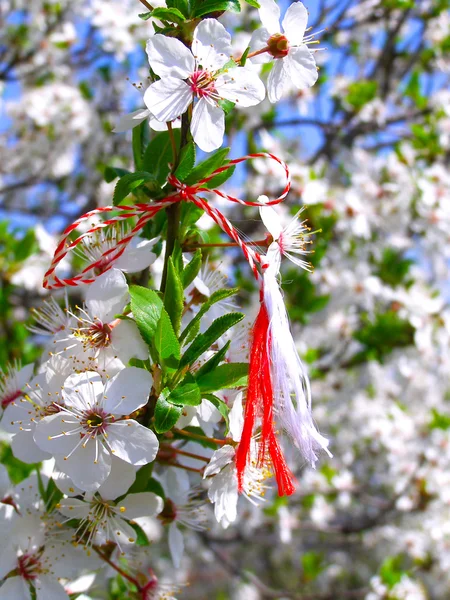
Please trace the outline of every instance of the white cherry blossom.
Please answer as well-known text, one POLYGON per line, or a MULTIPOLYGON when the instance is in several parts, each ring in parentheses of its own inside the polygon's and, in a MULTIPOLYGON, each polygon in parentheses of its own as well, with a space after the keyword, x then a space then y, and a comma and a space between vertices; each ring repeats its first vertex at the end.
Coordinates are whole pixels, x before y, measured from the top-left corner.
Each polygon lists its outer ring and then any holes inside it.
POLYGON ((153 115, 160 121, 172 121, 184 114, 195 99, 190 129, 195 142, 204 152, 211 152, 222 145, 225 127, 225 114, 219 102, 224 99, 242 107, 247 107, 257 105, 264 99, 265 93, 264 85, 255 72, 245 67, 224 68, 232 56, 231 37, 222 25, 214 19, 205 19, 195 28, 191 51, 181 41, 157 33, 147 41, 147 51, 151 68, 161 79, 150 86, 144 96, 144 102, 153 115))
POLYGON ((63 392, 64 405, 60 405, 60 412, 43 418, 36 427, 34 438, 40 448, 60 459, 59 464, 79 488, 86 491, 95 491, 107 478, 111 470, 111 456, 114 455, 133 465, 143 465, 155 460, 159 445, 154 433, 133 419, 124 418, 147 403, 152 384, 152 377, 146 370, 130 367, 121 371, 104 385, 99 375, 93 371, 72 375, 65 382, 63 392))
POLYGON ((10 365, 4 372, 0 372, 0 406, 3 411, 11 404, 26 393, 26 386, 33 374, 34 366, 32 363, 21 368, 10 365))
POLYGON ((254 62, 268 62, 273 58, 274 64, 269 76, 267 84, 268 97, 271 103, 279 101, 285 91, 290 85, 300 90, 313 86, 318 77, 317 68, 312 51, 308 48, 307 44, 315 43, 314 35, 305 36, 308 14, 304 5, 300 2, 293 2, 287 10, 282 22, 283 34, 280 25, 280 8, 274 0, 261 0, 259 14, 263 27, 254 32, 250 44, 251 52, 261 52, 250 59, 254 62))

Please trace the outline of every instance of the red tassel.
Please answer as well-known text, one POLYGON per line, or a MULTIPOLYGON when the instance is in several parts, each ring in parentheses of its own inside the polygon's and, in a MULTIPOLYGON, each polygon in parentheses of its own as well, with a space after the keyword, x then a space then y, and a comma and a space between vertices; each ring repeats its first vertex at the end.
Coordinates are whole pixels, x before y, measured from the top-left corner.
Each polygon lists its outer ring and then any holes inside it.
POLYGON ((236 452, 236 462, 239 492, 243 491, 245 469, 250 459, 251 441, 257 416, 261 418, 261 440, 258 460, 262 466, 269 455, 277 482, 279 495, 290 495, 295 491, 294 480, 293 476, 287 465, 274 430, 273 407, 273 392, 270 368, 270 349, 269 320, 267 310, 263 302, 252 330, 247 398, 246 403, 242 436, 236 452))

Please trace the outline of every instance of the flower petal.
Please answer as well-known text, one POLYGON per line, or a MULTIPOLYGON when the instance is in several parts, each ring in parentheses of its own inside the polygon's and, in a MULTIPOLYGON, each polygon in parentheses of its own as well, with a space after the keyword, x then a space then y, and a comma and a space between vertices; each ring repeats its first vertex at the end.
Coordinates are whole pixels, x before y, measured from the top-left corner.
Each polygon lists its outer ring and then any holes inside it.
POLYGON ((172 37, 168 37, 160 34, 156 34, 147 41, 146 51, 148 55, 150 66, 155 73, 164 79, 168 76, 184 79, 188 78, 195 71, 195 60, 190 50, 180 41, 172 37))
MULTIPOLYGON (((142 108, 127 114, 123 115, 117 119, 115 126, 113 130, 114 133, 122 133, 130 130, 137 126, 145 120, 150 117, 150 111, 147 109, 142 109, 142 108)), ((116 264, 117 267, 117 261, 116 264)))
POLYGON ((75 419, 65 413, 59 413, 43 418, 37 425, 34 434, 34 439, 37 445, 40 449, 53 455, 66 455, 70 453, 79 441, 79 434, 75 433, 71 434, 72 431, 79 429, 79 425, 78 420, 75 424, 75 419))
MULTIPOLYGON (((262 27, 253 32, 251 39, 249 44, 251 53, 266 47, 270 37, 270 33, 266 28, 262 27)), ((260 64, 270 62, 272 59, 272 57, 267 51, 256 56, 250 58, 249 61, 256 64, 260 64)))
POLYGON ((125 364, 127 364, 131 358, 137 358, 143 360, 149 359, 149 351, 140 334, 135 322, 128 320, 122 320, 114 328, 111 333, 111 343, 116 355, 125 364))
POLYGON ((196 61, 197 68, 200 64, 204 70, 210 71, 214 71, 219 69, 229 61, 232 55, 231 41, 231 37, 222 24, 215 19, 210 18, 201 21, 194 31, 192 46, 192 52, 196 61))
POLYGON ((270 206, 259 207, 260 216, 266 228, 272 236, 275 241, 279 238, 283 230, 280 218, 278 214, 275 209, 270 206))
POLYGON ((28 431, 23 431, 16 434, 11 441, 11 448, 14 456, 23 462, 29 464, 37 463, 52 458, 50 454, 40 449, 36 444, 33 438, 32 432, 28 431))
POLYGON ((108 413, 118 415, 128 415, 147 403, 149 394, 153 384, 153 379, 151 374, 144 369, 133 367, 128 367, 119 372, 111 379, 107 382, 104 392, 105 399, 104 408, 108 413))
POLYGON ((85 519, 90 516, 91 508, 89 503, 85 501, 80 500, 76 498, 66 498, 61 500, 58 504, 58 511, 63 515, 69 518, 78 519, 85 519))
POLYGON ((203 478, 218 474, 223 468, 234 460, 235 454, 235 450, 233 446, 229 445, 224 445, 213 453, 210 461, 206 467, 204 471, 203 478))
POLYGON ((27 586, 24 580, 20 577, 15 576, 7 579, 2 585, 0 589, 0 600, 31 600, 31 595, 27 586))
POLYGON ((36 600, 67 600, 68 597, 61 584, 56 580, 47 575, 43 575, 35 582, 36 594, 36 600))
POLYGON ((291 48, 287 57, 282 60, 287 61, 289 74, 291 80, 294 86, 300 89, 304 89, 313 86, 318 78, 318 73, 313 53, 308 48, 305 44, 298 47, 291 48))
POLYGON ((237 107, 248 107, 256 105, 263 101, 265 97, 265 87, 257 73, 244 67, 232 68, 226 73, 218 77, 216 84, 216 89, 221 97, 230 101, 236 103, 237 107))
POLYGON ((238 484, 235 465, 231 464, 225 467, 219 474, 215 476, 211 485, 208 491, 208 496, 211 502, 214 503, 214 511, 217 522, 221 524, 224 528, 228 528, 229 524, 235 521, 237 516, 238 484))
POLYGON ((236 396, 232 407, 229 413, 229 432, 233 440, 239 442, 241 438, 243 427, 244 422, 244 418, 242 402, 243 396, 242 392, 239 392, 236 396))
POLYGON ((169 527, 169 533, 168 538, 169 548, 173 563, 175 568, 178 569, 181 564, 181 560, 184 553, 184 542, 183 535, 177 526, 176 522, 173 522, 169 527))
POLYGON ((64 472, 71 478, 76 486, 85 491, 96 491, 109 475, 111 470, 111 456, 102 443, 95 440, 89 440, 85 446, 81 445, 67 458, 59 463, 64 472))
POLYGON ((281 97, 289 78, 289 66, 286 62, 286 58, 275 59, 273 67, 269 75, 267 85, 268 98, 271 103, 276 103, 281 97))
POLYGON ((280 32, 280 8, 274 0, 259 0, 260 7, 259 10, 259 15, 262 23, 265 28, 269 31, 270 35, 280 32))
POLYGON ((111 457, 111 470, 109 475, 99 488, 98 492, 105 500, 115 499, 127 493, 136 478, 136 468, 130 464, 113 455, 111 457))
POLYGON ((68 377, 64 384, 64 402, 67 407, 76 409, 83 412, 88 407, 94 407, 102 403, 104 387, 103 383, 99 374, 93 371, 88 371, 80 373, 76 373, 68 377))
POLYGON ((285 34, 288 39, 290 45, 300 45, 303 43, 303 39, 307 24, 308 18, 308 12, 302 2, 293 2, 287 10, 282 23, 283 29, 285 34))
POLYGON ((159 443, 155 434, 150 430, 133 420, 127 420, 114 423, 108 429, 108 443, 114 455, 131 464, 136 465, 143 465, 152 462, 155 458, 159 448, 159 443))
POLYGON ((93 284, 89 286, 86 296, 86 305, 91 316, 99 319, 104 323, 110 322, 116 314, 121 313, 123 309, 129 300, 129 295, 128 286, 124 275, 119 269, 111 269, 98 277, 93 284))
POLYGON ((151 517, 159 514, 163 510, 164 504, 162 498, 151 492, 140 492, 142 493, 128 494, 119 504, 120 509, 124 509, 122 517, 128 520, 146 516, 151 517))
POLYGON ((190 129, 195 142, 203 151, 208 152, 214 151, 222 145, 225 128, 225 118, 223 110, 219 107, 215 105, 210 104, 202 97, 194 107, 190 129))
POLYGON ((169 76, 167 76, 149 86, 144 95, 144 102, 158 121, 165 122, 174 120, 185 112, 193 100, 193 94, 190 86, 180 79, 169 76))
POLYGON ((126 273, 135 273, 144 270, 156 261, 156 256, 152 251, 153 246, 154 246, 160 238, 154 238, 149 240, 136 237, 135 236, 127 246, 124 252, 115 263, 116 268, 126 273))

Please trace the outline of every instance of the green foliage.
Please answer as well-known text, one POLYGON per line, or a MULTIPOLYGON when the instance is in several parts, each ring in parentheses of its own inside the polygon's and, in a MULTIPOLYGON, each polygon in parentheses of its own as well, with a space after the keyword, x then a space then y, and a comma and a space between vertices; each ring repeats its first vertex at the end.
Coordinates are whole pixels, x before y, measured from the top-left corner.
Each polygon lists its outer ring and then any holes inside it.
POLYGON ((157 181, 152 174, 144 171, 139 171, 134 173, 127 173, 120 178, 115 187, 113 198, 113 203, 116 207, 121 202, 131 193, 135 193, 136 190, 140 189, 144 186, 154 194, 156 192, 160 189, 157 181))
POLYGON ((169 316, 165 309, 163 307, 156 329, 154 339, 154 344, 160 364, 170 369, 177 369, 181 354, 180 344, 175 333, 169 316))
POLYGON ((219 366, 202 376, 197 378, 197 382, 203 394, 213 392, 218 390, 242 387, 247 386, 248 367, 248 363, 227 363, 219 366))
POLYGON ((183 283, 178 271, 174 265, 174 261, 172 257, 170 257, 168 263, 168 267, 166 285, 164 296, 164 305, 172 323, 174 332, 178 337, 180 329, 181 321, 184 305, 183 283))
POLYGON ((195 406, 200 404, 202 399, 199 386, 192 375, 189 372, 184 379, 170 394, 167 400, 172 403, 184 406, 185 405, 195 406))
POLYGON ((10 445, 6 442, 0 442, 0 463, 4 464, 8 472, 9 477, 14 484, 17 484, 29 476, 39 465, 38 463, 34 464, 26 464, 14 457, 10 445))
POLYGON ((187 264, 183 270, 182 276, 183 284, 183 288, 187 288, 192 282, 198 274, 200 270, 202 263, 202 253, 200 249, 197 249, 191 261, 187 264))
MULTIPOLYGON (((142 163, 144 169, 152 173, 161 186, 166 182, 170 169, 169 165, 174 163, 174 158, 169 133, 166 130, 155 135, 147 146, 144 153, 142 163)), ((172 131, 176 143, 179 148, 181 134, 179 128, 172 131)))
POLYGON ((231 340, 230 340, 218 351, 205 363, 202 366, 196 373, 196 378, 199 379, 216 368, 225 358, 227 352, 231 344, 231 340))
POLYGON ((172 7, 172 8, 157 7, 151 11, 150 16, 154 18, 158 19, 162 21, 166 21, 177 24, 182 24, 185 20, 185 15, 177 8, 172 7))
POLYGON ((224 419, 226 427, 226 431, 225 434, 227 434, 229 427, 229 412, 230 410, 227 404, 222 400, 216 396, 210 393, 203 393, 202 396, 214 405, 220 413, 224 419))
POLYGON ((189 1, 187 0, 167 0, 166 3, 167 8, 174 8, 181 12, 187 19, 190 15, 190 8, 189 1))
POLYGON ((348 94, 345 99, 347 103, 357 110, 359 110, 366 104, 376 97, 378 89, 378 82, 366 80, 363 80, 357 81, 351 83, 348 88, 348 94))
POLYGON ((382 564, 379 571, 380 577, 383 583, 391 590, 396 584, 400 582, 402 576, 406 574, 405 570, 402 567, 403 560, 401 556, 396 556, 392 557, 387 557, 382 564))
POLYGON ((213 343, 217 340, 232 327, 241 321, 245 316, 241 313, 228 313, 216 319, 204 333, 197 336, 183 355, 180 362, 180 367, 190 364, 192 365, 201 355, 211 347, 213 343))
POLYGON ((193 169, 185 181, 189 186, 197 182, 211 174, 218 168, 224 165, 230 149, 228 148, 222 148, 212 154, 193 169))
POLYGON ((193 17, 200 17, 208 15, 215 13, 219 13, 227 11, 240 12, 241 8, 240 5, 239 0, 193 0, 193 17))
POLYGON ((192 142, 188 142, 184 147, 181 152, 178 166, 175 172, 175 176, 181 181, 183 182, 192 171, 194 167, 196 159, 196 155, 195 144, 192 142))
POLYGON ((192 339, 192 333, 199 326, 201 319, 214 304, 227 298, 237 293, 239 289, 235 288, 229 288, 227 289, 217 290, 206 300, 199 311, 183 331, 180 337, 180 341, 187 343, 192 339))
POLYGON ((302 578, 305 583, 308 583, 315 580, 325 568, 324 557, 323 553, 311 551, 309 552, 305 552, 301 557, 301 562, 303 570, 303 576, 302 578))
POLYGON ((299 272, 289 268, 285 279, 287 283, 283 286, 283 290, 287 296, 290 316, 295 320, 304 323, 308 322, 310 314, 317 312, 325 308, 330 299, 329 294, 321 295, 316 293, 316 287, 311 280, 310 274, 304 271, 299 272))
POLYGON ((433 408, 431 412, 432 412, 432 419, 429 424, 430 429, 437 429, 446 430, 450 429, 450 415, 443 414, 439 412, 433 408))
POLYGON ((161 393, 156 403, 154 415, 154 424, 155 430, 159 433, 163 433, 168 431, 173 428, 181 415, 183 408, 182 406, 168 401, 168 397, 170 396, 170 392, 169 388, 164 388, 161 393))
POLYGON ((148 141, 149 131, 148 125, 145 119, 144 121, 137 126, 133 128, 132 133, 132 148, 135 167, 136 170, 143 170, 143 160, 142 160, 144 149, 148 141))
POLYGON ((156 292, 143 287, 134 285, 130 287, 131 305, 131 309, 135 320, 142 337, 149 347, 152 345, 158 323, 160 319, 163 308, 163 302, 156 292))
POLYGON ((405 258, 401 252, 393 248, 384 249, 382 257, 377 266, 376 274, 380 277, 380 279, 389 285, 393 286, 404 285, 408 285, 410 281, 407 276, 408 276, 410 267, 414 264, 413 260, 405 258))
POLYGON ((377 314, 372 322, 367 316, 363 318, 363 327, 354 333, 353 337, 366 347, 362 352, 358 354, 358 361, 374 359, 381 361, 396 348, 405 347, 413 344, 414 338, 414 329, 410 323, 406 320, 401 318, 393 309, 386 312, 377 314))

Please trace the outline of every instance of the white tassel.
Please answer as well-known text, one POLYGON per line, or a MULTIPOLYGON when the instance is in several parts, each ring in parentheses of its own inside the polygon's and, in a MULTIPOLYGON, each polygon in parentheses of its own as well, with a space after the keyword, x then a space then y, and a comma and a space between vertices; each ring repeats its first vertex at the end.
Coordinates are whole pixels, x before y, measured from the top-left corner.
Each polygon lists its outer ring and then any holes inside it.
POLYGON ((281 258, 278 244, 272 243, 266 256, 268 264, 264 271, 264 301, 268 314, 270 323, 269 327, 274 397, 274 408, 280 426, 287 432, 303 455, 314 468, 318 458, 316 453, 323 448, 331 458, 331 454, 327 448, 330 442, 319 433, 314 424, 311 411, 311 394, 309 378, 298 354, 290 329, 287 312, 277 279, 281 258))

